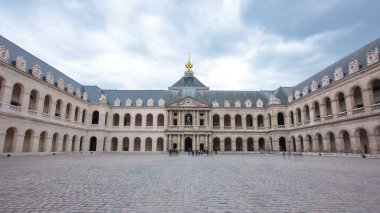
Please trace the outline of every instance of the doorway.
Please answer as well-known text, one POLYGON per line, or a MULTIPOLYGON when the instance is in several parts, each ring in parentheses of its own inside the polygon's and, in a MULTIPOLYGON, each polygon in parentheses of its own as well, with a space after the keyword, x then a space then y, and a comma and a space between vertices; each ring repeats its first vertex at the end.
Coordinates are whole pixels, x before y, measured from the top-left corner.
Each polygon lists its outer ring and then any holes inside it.
POLYGON ((172 150, 177 150, 177 145, 178 144, 174 143, 172 145, 172 150))
POLYGON ((201 143, 200 146, 200 150, 202 151, 206 150, 204 148, 204 143, 201 143))
POLYGON ((188 152, 193 150, 192 143, 192 138, 188 137, 185 139, 185 151, 187 151, 188 152))

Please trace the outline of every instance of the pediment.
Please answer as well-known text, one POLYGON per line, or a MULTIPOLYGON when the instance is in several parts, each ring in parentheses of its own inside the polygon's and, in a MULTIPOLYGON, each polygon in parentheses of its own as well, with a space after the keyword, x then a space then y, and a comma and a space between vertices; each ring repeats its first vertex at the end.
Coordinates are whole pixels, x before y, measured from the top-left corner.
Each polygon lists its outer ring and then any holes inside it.
POLYGON ((169 105, 169 107, 195 107, 193 108, 202 107, 210 107, 207 104, 203 103, 200 101, 190 97, 187 97, 176 101, 169 105))

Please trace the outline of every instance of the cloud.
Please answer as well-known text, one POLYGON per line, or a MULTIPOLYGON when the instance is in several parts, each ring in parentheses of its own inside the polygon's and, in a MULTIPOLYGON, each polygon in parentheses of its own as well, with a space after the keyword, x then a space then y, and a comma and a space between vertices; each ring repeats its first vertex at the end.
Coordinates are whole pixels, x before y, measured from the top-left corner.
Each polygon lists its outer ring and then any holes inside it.
MULTIPOLYGON (((28 1, 21 5, 16 2, 0 2, 2 26, 1 32, 4 36, 84 85, 97 85, 104 89, 165 89, 177 81, 183 74, 188 51, 191 51, 191 57, 195 67, 195 74, 203 83, 212 89, 229 90, 272 90, 280 86, 293 86, 379 35, 380 29, 374 27, 380 15, 369 8, 354 2, 329 1, 322 1, 317 4, 313 1, 274 1, 235 1, 231 0, 217 1, 127 1, 117 0, 106 2, 100 0, 94 1, 83 1, 71 0, 62 2, 50 2, 28 1)), ((364 0, 376 5, 376 1, 364 0)))

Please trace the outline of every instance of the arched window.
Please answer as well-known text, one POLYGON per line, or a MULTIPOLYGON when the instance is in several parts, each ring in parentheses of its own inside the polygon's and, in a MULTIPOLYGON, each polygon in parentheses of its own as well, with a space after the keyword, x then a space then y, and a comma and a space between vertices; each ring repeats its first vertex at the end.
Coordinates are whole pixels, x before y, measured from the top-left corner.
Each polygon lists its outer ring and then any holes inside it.
POLYGON ((259 138, 258 142, 259 144, 259 151, 262 152, 260 151, 265 151, 265 139, 263 138, 259 138))
POLYGON ((241 128, 242 126, 242 122, 241 115, 235 115, 235 127, 237 128, 241 128))
POLYGON ((44 104, 43 113, 45 114, 49 114, 50 112, 51 105, 52 99, 50 95, 46 95, 44 99, 44 104))
POLYGON ((268 120, 269 128, 273 127, 272 126, 272 122, 271 118, 272 120, 271 114, 268 114, 268 120))
POLYGON ((293 126, 294 124, 294 115, 293 111, 290 111, 289 115, 290 113, 290 122, 293 126))
POLYGON ((325 101, 326 115, 326 116, 330 116, 332 115, 332 111, 331 102, 330 98, 326 98, 325 101))
POLYGON ((246 118, 246 126, 249 127, 253 127, 253 120, 252 115, 247 115, 246 118))
POLYGON ((335 137, 333 133, 330 132, 326 135, 328 135, 328 137, 330 144, 330 151, 332 152, 336 152, 336 148, 335 137))
POLYGON ((301 111, 298 107, 296 110, 297 114, 297 118, 298 118, 297 122, 300 123, 302 122, 302 116, 301 111))
POLYGON ((141 139, 138 137, 137 136, 134 140, 134 151, 140 151, 141 149, 141 139))
MULTIPOLYGON (((92 138, 91 136, 90 143, 89 151, 96 151, 97 145, 97 138, 93 136, 92 138)), ((82 140, 81 141, 82 143, 82 140)))
POLYGON ((98 111, 94 111, 92 115, 92 124, 99 124, 99 112, 98 111))
POLYGON ((111 139, 111 151, 117 151, 118 147, 118 138, 114 137, 111 139))
POLYGON ((353 91, 354 102, 354 106, 355 110, 357 108, 362 108, 363 106, 363 102, 361 88, 359 87, 355 87, 353 91))
POLYGON ((32 90, 30 94, 28 109, 30 110, 34 110, 34 112, 37 108, 37 106, 39 95, 37 90, 32 90))
POLYGON ((123 140, 123 151, 129 151, 129 138, 128 137, 124 137, 123 140))
POLYGON ((315 118, 318 119, 320 118, 320 112, 319 103, 318 102, 314 102, 314 110, 315 118))
POLYGON ((69 102, 66 106, 66 110, 65 117, 66 120, 70 120, 71 114, 72 106, 69 102))
POLYGON ((301 136, 299 136, 300 146, 301 146, 300 149, 301 147, 301 152, 304 152, 304 144, 303 137, 301 136))
POLYGON ((58 99, 56 102, 56 105, 55 112, 54 116, 59 117, 61 117, 62 104, 62 100, 58 99))
POLYGON ((342 134, 343 142, 343 152, 347 153, 351 153, 352 149, 351 148, 350 137, 348 132, 344 130, 343 130, 341 134, 342 134))
POLYGON ((77 107, 75 108, 74 117, 74 121, 77 122, 78 122, 79 112, 80 111, 79 107, 77 107))
POLYGON ((145 144, 145 151, 152 151, 152 140, 149 136, 147 139, 146 137, 145 144))
POLYGON ((343 93, 339 93, 337 97, 338 99, 338 108, 339 112, 346 112, 346 108, 345 97, 343 93))
POLYGON ((305 117, 306 121, 310 121, 310 110, 308 105, 305 105, 304 107, 305 115, 306 119, 305 117))
POLYGON ((252 138, 248 138, 247 141, 247 151, 254 151, 254 143, 252 138))
POLYGON ((51 151, 52 152, 58 152, 58 144, 59 134, 57 133, 56 132, 53 136, 52 140, 51 151))
POLYGON ((231 139, 229 138, 225 138, 225 142, 224 140, 225 146, 225 151, 231 151, 232 150, 231 139))
POLYGON ((16 129, 12 127, 7 129, 4 143, 3 152, 6 153, 13 152, 15 148, 15 146, 14 141, 15 143, 16 129))
POLYGON ((279 112, 277 115, 277 120, 278 126, 284 126, 285 124, 284 120, 284 116, 282 112, 279 112))
POLYGON ((159 137, 157 140, 157 144, 156 151, 164 151, 164 143, 163 138, 159 137))
POLYGON ((24 137, 22 152, 31 152, 32 146, 32 140, 31 142, 33 135, 34 137, 34 133, 33 130, 30 129, 26 131, 24 137))
POLYGON ((146 118, 146 126, 153 126, 153 115, 152 114, 148 114, 146 118))
POLYGON ((220 126, 220 122, 219 115, 215 114, 213 116, 213 127, 219 127, 220 126))
POLYGON ((263 115, 258 115, 257 118, 257 127, 260 128, 264 128, 264 120, 263 115))
POLYGON ((230 115, 224 115, 224 127, 228 127, 227 128, 231 126, 231 122, 230 115))
POLYGON ((86 122, 87 112, 85 108, 82 112, 82 123, 85 123, 86 122))
POLYGON ((21 98, 23 92, 23 88, 21 84, 17 83, 15 85, 14 83, 12 94, 10 105, 14 106, 21 107, 22 103, 21 104, 22 100, 22 96, 21 98))
POLYGON ((157 118, 157 126, 162 127, 164 126, 164 115, 163 114, 159 114, 157 118))
POLYGON ((117 113, 116 112, 113 116, 113 126, 119 126, 120 118, 119 114, 117 113))
POLYGON ((242 138, 238 137, 237 139, 236 137, 236 151, 243 151, 243 145, 242 138))
POLYGON ((372 83, 372 92, 373 100, 373 104, 380 104, 380 80, 378 79, 376 80, 372 83))
POLYGON ((68 134, 66 134, 63 136, 62 145, 62 152, 67 152, 68 141, 69 137, 68 134))
MULTIPOLYGON (((135 126, 142 126, 142 115, 140 114, 136 114, 135 121, 135 126)), ((138 151, 140 151, 139 149, 138 151)))
POLYGON ((41 132, 39 140, 38 148, 38 152, 45 152, 46 141, 47 137, 47 133, 48 132, 45 131, 41 132))
POLYGON ((213 139, 213 150, 216 151, 220 151, 220 139, 216 137, 213 139))
POLYGON ((124 126, 130 126, 131 125, 130 121, 131 123, 131 117, 129 113, 128 113, 124 115, 124 126))

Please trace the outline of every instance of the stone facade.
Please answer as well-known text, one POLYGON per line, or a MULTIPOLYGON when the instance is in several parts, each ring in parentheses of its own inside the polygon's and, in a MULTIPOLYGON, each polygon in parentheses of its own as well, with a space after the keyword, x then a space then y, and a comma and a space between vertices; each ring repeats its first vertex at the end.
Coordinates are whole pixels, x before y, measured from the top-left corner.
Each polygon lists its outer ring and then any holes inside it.
MULTIPOLYGON (((181 98, 169 101, 164 99, 119 97, 114 99, 106 94, 101 93, 91 102, 85 87, 74 90, 73 85, 62 78, 54 85, 54 73, 43 69, 39 66, 28 73, 26 69, 27 62, 25 58, 19 57, 15 66, 6 60, 0 60, 0 153, 33 154, 76 152, 161 152, 173 149, 184 151, 195 149, 226 152, 282 152, 335 153, 358 154, 363 153, 376 154, 380 153, 380 66, 377 48, 368 53, 369 65, 359 70, 357 64, 352 68, 347 64, 349 75, 343 76, 342 68, 334 70, 337 74, 332 83, 327 74, 315 79, 308 86, 304 86, 294 94, 286 94, 284 99, 280 99, 274 91, 264 103, 262 98, 239 100, 226 99, 220 102, 214 99, 207 103, 191 95, 186 95, 187 88, 179 88, 185 95, 181 98), (63 90, 66 82, 71 89, 63 90), (321 88, 317 87, 320 81, 321 88)), ((1 42, 2 52, 13 55, 1 42)), ((193 78, 192 72, 186 71, 185 79, 193 78)), ((194 80, 190 79, 185 87, 191 86, 194 80)))

